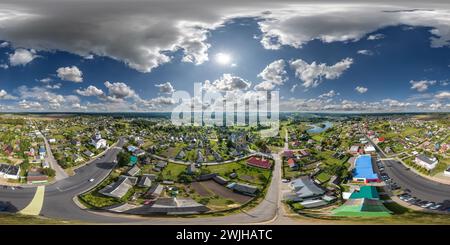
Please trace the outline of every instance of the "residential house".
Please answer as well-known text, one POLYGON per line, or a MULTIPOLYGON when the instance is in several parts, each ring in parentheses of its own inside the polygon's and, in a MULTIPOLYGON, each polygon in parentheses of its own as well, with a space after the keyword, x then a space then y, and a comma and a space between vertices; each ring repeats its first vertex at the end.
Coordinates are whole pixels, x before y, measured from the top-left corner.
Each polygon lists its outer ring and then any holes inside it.
POLYGON ((262 158, 256 157, 251 157, 247 160, 247 164, 251 166, 257 167, 265 169, 270 169, 272 165, 270 161, 261 157, 262 158))
POLYGON ((140 168, 136 165, 134 165, 134 166, 130 168, 127 172, 127 175, 134 177, 135 176, 140 172, 140 168))
POLYGON ((290 169, 296 171, 294 170, 298 170, 299 166, 298 165, 293 158, 289 158, 287 162, 288 165, 290 169))
POLYGON ((46 183, 48 180, 48 176, 41 173, 42 172, 36 171, 29 171, 27 175, 27 183, 30 184, 37 184, 46 183))
POLYGON ((94 155, 94 153, 90 152, 92 151, 86 150, 82 153, 88 157, 93 157, 94 155))
POLYGON ((136 184, 137 180, 137 178, 133 177, 123 176, 119 176, 119 179, 115 182, 109 185, 108 185, 99 191, 99 193, 103 194, 103 195, 112 197, 120 199, 120 198, 124 197, 129 190, 136 184))
POLYGON ((4 163, 0 163, 0 177, 8 179, 12 179, 17 180, 20 178, 20 166, 9 165, 9 164, 4 163))
POLYGON ((432 170, 433 169, 437 166, 438 162, 438 159, 434 157, 429 157, 425 155, 421 154, 420 154, 416 156, 415 161, 416 164, 428 170, 432 170))
POLYGON ((158 183, 154 184, 153 184, 147 192, 146 191, 145 197, 151 199, 157 199, 161 194, 164 189, 164 186, 158 183))
POLYGON ((242 183, 232 183, 227 186, 227 187, 238 193, 249 196, 256 196, 257 192, 258 192, 258 188, 255 186, 250 185, 242 183))
POLYGON ((292 180, 289 184, 290 189, 291 187, 291 192, 285 195, 285 200, 298 201, 296 202, 311 198, 321 196, 326 192, 320 187, 308 176, 302 176, 302 177, 292 180))
POLYGON ((152 185, 152 181, 150 176, 146 175, 142 175, 139 179, 138 183, 137 184, 138 187, 150 187, 152 185))

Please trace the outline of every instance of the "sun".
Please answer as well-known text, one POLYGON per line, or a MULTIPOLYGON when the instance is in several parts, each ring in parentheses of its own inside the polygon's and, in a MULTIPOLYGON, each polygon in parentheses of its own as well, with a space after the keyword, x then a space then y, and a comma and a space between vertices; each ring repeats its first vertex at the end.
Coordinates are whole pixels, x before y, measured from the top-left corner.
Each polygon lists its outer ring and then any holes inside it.
POLYGON ((225 65, 230 64, 231 60, 231 56, 229 54, 225 53, 217 53, 215 56, 215 61, 220 64, 223 65, 225 65))

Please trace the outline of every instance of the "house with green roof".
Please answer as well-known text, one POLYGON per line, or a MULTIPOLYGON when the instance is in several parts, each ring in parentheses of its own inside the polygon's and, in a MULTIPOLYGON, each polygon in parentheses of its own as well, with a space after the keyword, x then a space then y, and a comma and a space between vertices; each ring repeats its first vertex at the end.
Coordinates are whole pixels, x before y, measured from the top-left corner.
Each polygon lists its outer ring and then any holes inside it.
POLYGON ((335 216, 360 217, 385 217, 390 216, 392 212, 385 207, 379 197, 376 187, 370 186, 362 186, 359 191, 353 192, 348 200, 341 206, 333 210, 331 215, 335 216))
POLYGON ((350 199, 357 199, 362 198, 375 199, 379 200, 379 196, 378 192, 374 186, 361 186, 359 191, 355 191, 350 195, 350 199))
POLYGON ((136 164, 138 160, 138 158, 136 156, 132 155, 131 157, 130 155, 130 160, 128 165, 131 166, 137 165, 136 164))

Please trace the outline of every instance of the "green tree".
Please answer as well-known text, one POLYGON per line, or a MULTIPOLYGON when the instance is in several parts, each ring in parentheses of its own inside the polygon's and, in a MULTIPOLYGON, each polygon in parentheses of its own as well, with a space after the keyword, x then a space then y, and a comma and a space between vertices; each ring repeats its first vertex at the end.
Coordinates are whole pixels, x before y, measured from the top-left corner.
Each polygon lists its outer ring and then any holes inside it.
POLYGON ((42 173, 50 177, 54 177, 55 175, 56 174, 54 169, 48 168, 44 168, 42 171, 42 173))

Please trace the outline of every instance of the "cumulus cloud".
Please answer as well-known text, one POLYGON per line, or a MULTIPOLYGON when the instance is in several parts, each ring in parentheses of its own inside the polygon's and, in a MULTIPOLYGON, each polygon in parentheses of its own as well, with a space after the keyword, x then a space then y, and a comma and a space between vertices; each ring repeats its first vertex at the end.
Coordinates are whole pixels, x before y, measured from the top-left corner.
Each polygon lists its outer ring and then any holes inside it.
POLYGON ((449 9, 444 7, 433 10, 395 11, 385 11, 404 9, 403 5, 379 5, 357 3, 339 4, 312 4, 285 0, 275 1, 221 1, 217 0, 205 1, 190 0, 175 4, 171 1, 141 1, 130 4, 122 1, 115 1, 105 4, 103 0, 95 0, 78 4, 72 1, 11 1, 1 4, 2 11, 0 21, 2 28, 2 38, 8 41, 14 46, 48 51, 59 50, 71 52, 83 57, 106 56, 123 62, 132 68, 144 72, 148 72, 162 64, 169 62, 172 58, 169 52, 182 51, 182 61, 200 64, 208 60, 208 33, 235 17, 257 17, 262 34, 260 38, 264 48, 275 49, 285 45, 296 47, 315 39, 325 42, 344 41, 356 41, 383 27, 395 25, 426 26, 432 27, 432 47, 447 46, 450 39, 450 24, 448 19, 449 9))
POLYGON ((324 63, 317 63, 314 61, 310 64, 309 64, 301 59, 290 61, 290 65, 292 69, 294 69, 296 77, 303 81, 303 86, 307 88, 312 87, 317 87, 321 83, 324 78, 330 80, 339 78, 345 70, 349 69, 353 62, 353 58, 346 58, 330 66, 324 63))
POLYGON ((79 68, 75 66, 70 66, 72 67, 61 67, 57 69, 57 75, 61 80, 75 82, 75 83, 79 83, 83 81, 82 75, 83 75, 82 71, 79 70, 79 68))
POLYGON ((367 92, 368 90, 368 88, 361 86, 357 86, 355 89, 357 92, 362 94, 367 92))
POLYGON ((237 76, 234 76, 230 74, 226 73, 219 78, 212 82, 208 81, 210 80, 206 80, 203 86, 204 90, 209 90, 223 92, 227 91, 246 90, 251 87, 251 82, 237 76))
POLYGON ((127 98, 130 98, 139 99, 139 97, 133 89, 126 84, 122 82, 114 82, 112 83, 108 81, 107 80, 104 84, 107 89, 108 87, 108 99, 115 101, 120 100, 127 98))
POLYGON ((287 79, 285 68, 285 62, 282 58, 273 62, 266 66, 262 72, 258 74, 258 77, 262 78, 263 82, 260 83, 255 86, 255 90, 272 90, 278 85, 283 85, 284 83, 287 79))
POLYGON ((9 67, 9 65, 7 64, 0 64, 0 68, 4 69, 8 69, 9 67))
POLYGON ((340 94, 338 93, 334 90, 330 90, 329 92, 319 95, 318 98, 331 98, 336 96, 340 94))
POLYGON ((410 82, 411 86, 412 84, 411 89, 417 90, 419 92, 423 92, 427 90, 429 86, 436 84, 436 81, 434 80, 423 80, 417 81, 411 80, 410 82))
POLYGON ((14 53, 10 54, 9 57, 9 61, 12 66, 26 65, 27 64, 34 60, 34 59, 38 57, 38 55, 36 55, 36 51, 34 49, 26 50, 28 49, 19 48, 14 51, 14 53))
POLYGON ((104 92, 96 87, 92 85, 91 85, 84 89, 85 90, 79 89, 75 90, 76 93, 82 96, 100 96, 104 95, 104 92))
POLYGON ((377 33, 379 34, 373 34, 368 36, 367 39, 368 40, 377 40, 385 38, 385 35, 383 34, 377 33))
POLYGON ((39 102, 33 101, 21 100, 18 104, 21 109, 30 110, 39 110, 43 109, 43 107, 39 102))
POLYGON ((0 48, 4 48, 9 46, 9 43, 7 42, 1 42, 0 44, 0 48))
POLYGON ((362 55, 366 55, 370 56, 373 55, 373 52, 369 50, 363 49, 365 50, 358 50, 357 53, 362 55))
POLYGON ((0 91, 0 99, 9 100, 13 100, 17 98, 18 97, 13 96, 9 94, 8 93, 8 92, 2 89, 0 91))
POLYGON ((298 85, 299 84, 295 84, 291 87, 290 92, 293 93, 294 92, 298 85))
POLYGON ((167 83, 157 84, 154 86, 159 88, 159 92, 161 93, 172 94, 175 90, 173 86, 170 82, 165 82, 167 83))
POLYGON ((435 96, 436 99, 441 100, 445 100, 450 99, 450 92, 446 91, 442 91, 438 93, 435 96))
POLYGON ((368 33, 372 33, 383 27, 400 25, 415 26, 425 26, 432 27, 430 40, 432 47, 440 47, 449 45, 450 37, 450 20, 447 18, 450 12, 448 6, 441 6, 435 9, 422 9, 418 8, 411 11, 402 11, 403 7, 401 5, 360 5, 359 4, 310 4, 290 5, 290 9, 278 8, 273 9, 259 22, 260 28, 263 33, 261 40, 262 45, 268 49, 278 49, 284 45, 298 48, 312 40, 320 40, 326 43, 339 41, 344 42, 357 41, 363 38, 370 40, 378 40, 385 36, 379 33, 366 36, 368 33))

